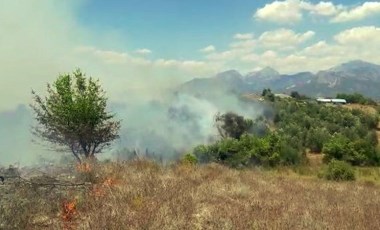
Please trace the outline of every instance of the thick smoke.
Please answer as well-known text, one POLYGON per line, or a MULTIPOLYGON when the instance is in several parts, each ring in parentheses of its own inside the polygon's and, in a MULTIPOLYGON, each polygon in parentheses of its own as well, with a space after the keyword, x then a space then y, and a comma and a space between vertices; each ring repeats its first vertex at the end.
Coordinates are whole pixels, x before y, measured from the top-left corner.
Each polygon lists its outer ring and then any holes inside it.
MULTIPOLYGON (((128 155, 128 151, 137 151, 141 154, 150 156, 167 161, 175 159, 185 152, 200 144, 205 144, 218 138, 217 130, 214 126, 214 116, 219 112, 233 111, 253 120, 262 112, 262 107, 256 104, 243 102, 235 95, 221 92, 218 97, 210 98, 195 96, 178 92, 174 93, 168 92, 160 98, 145 98, 137 101, 134 96, 132 100, 127 100, 123 103, 110 103, 110 111, 116 114, 116 118, 122 120, 122 127, 119 139, 113 144, 112 148, 99 155, 100 159, 118 157, 124 160, 128 155)), ((23 165, 36 163, 44 158, 58 160, 63 156, 69 156, 70 152, 65 155, 61 153, 52 154, 52 151, 32 142, 33 136, 29 130, 34 122, 30 109, 26 105, 21 105, 14 110, 0 113, 0 137, 0 154, 1 160, 0 165, 5 165, 18 163, 23 165)))
POLYGON ((205 144, 218 138, 218 134, 214 124, 214 116, 219 112, 223 113, 228 111, 232 111, 243 115, 248 118, 255 119, 258 115, 262 113, 260 105, 242 102, 236 95, 221 92, 217 98, 196 97, 191 95, 178 92, 167 96, 160 100, 139 101, 138 103, 128 103, 122 108, 114 107, 123 120, 123 126, 117 152, 123 154, 120 150, 121 147, 132 151, 137 151, 141 154, 150 153, 165 159, 171 159, 176 158, 185 152, 200 144, 205 144))

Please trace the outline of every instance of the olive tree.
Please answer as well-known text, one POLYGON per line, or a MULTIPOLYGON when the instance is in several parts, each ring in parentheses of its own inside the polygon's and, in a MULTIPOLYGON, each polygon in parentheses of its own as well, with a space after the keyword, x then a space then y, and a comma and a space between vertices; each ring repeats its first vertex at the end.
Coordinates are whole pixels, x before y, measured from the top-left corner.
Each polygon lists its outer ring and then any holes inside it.
POLYGON ((37 125, 33 127, 32 133, 44 141, 54 145, 55 150, 66 151, 71 151, 80 164, 83 159, 94 158, 95 154, 99 153, 105 148, 110 146, 111 142, 118 138, 118 132, 120 128, 120 121, 115 119, 115 115, 111 114, 106 111, 107 103, 105 92, 101 87, 99 81, 90 77, 86 79, 86 75, 79 68, 71 74, 66 74, 60 75, 52 85, 47 84, 47 94, 44 98, 38 95, 32 89, 33 101, 31 107, 35 114, 37 125))
POLYGON ((217 113, 215 117, 215 124, 219 133, 219 135, 223 138, 231 138, 240 139, 241 136, 245 133, 250 132, 253 125, 253 121, 249 119, 246 119, 242 116, 232 112, 228 112, 224 114, 217 113))

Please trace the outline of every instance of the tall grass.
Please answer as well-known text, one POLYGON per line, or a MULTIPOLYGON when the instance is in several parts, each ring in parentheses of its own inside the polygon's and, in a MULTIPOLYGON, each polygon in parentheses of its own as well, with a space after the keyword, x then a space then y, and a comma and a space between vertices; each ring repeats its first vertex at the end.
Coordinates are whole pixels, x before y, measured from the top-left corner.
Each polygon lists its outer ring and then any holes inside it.
POLYGON ((164 167, 148 161, 134 161, 126 163, 112 163, 102 164, 92 169, 96 179, 91 186, 79 188, 33 188, 20 184, 7 185, 8 191, 13 191, 7 199, 1 201, 0 216, 0 229, 380 229, 380 224, 380 190, 378 186, 355 182, 331 182, 323 180, 289 176, 278 173, 270 173, 256 169, 236 170, 215 164, 196 166, 189 164, 180 164, 164 167))

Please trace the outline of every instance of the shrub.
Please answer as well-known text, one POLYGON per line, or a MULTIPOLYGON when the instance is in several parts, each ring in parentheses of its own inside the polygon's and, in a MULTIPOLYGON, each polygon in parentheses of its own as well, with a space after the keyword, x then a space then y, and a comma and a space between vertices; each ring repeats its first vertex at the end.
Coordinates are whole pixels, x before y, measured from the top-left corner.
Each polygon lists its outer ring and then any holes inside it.
POLYGON ((197 158, 194 154, 190 153, 188 153, 184 155, 181 160, 181 163, 186 164, 194 165, 198 163, 198 159, 197 158))
POLYGON ((196 147, 195 147, 193 151, 194 156, 197 158, 200 163, 205 163, 214 162, 218 160, 218 154, 216 150, 215 145, 209 145, 211 146, 204 145, 200 145, 196 147))
POLYGON ((358 139, 354 141, 351 141, 347 138, 341 135, 336 135, 327 142, 323 148, 323 153, 325 153, 324 159, 326 163, 334 159, 338 160, 342 160, 350 163, 353 165, 363 166, 366 165, 378 165, 380 160, 379 153, 370 141, 363 139, 358 139))
POLYGON ((342 181, 351 181, 356 179, 355 176, 354 168, 349 164, 343 161, 336 160, 332 160, 328 165, 325 172, 324 171, 324 176, 327 180, 342 181))
POLYGON ((235 167, 239 167, 251 165, 260 165, 273 167, 279 165, 292 165, 300 163, 302 159, 302 153, 297 149, 286 143, 281 135, 273 132, 262 137, 253 136, 253 135, 244 134, 239 140, 231 138, 223 139, 209 146, 201 145, 197 147, 193 150, 193 154, 203 163, 212 162, 222 163, 229 166, 235 167))

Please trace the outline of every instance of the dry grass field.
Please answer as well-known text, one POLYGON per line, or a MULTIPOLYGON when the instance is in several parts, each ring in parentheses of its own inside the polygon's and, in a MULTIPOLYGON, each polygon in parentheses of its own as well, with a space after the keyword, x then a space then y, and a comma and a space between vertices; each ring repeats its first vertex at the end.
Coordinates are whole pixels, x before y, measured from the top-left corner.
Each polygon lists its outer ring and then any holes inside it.
POLYGON ((126 163, 108 163, 79 169, 73 183, 85 179, 92 182, 84 185, 72 186, 49 186, 45 184, 28 184, 22 181, 0 185, 2 195, 0 210, 0 229, 380 229, 380 187, 374 183, 356 182, 331 182, 308 176, 301 176, 287 170, 271 171, 256 169, 236 170, 215 164, 196 166, 180 164, 163 167, 147 161, 135 161, 126 163))

